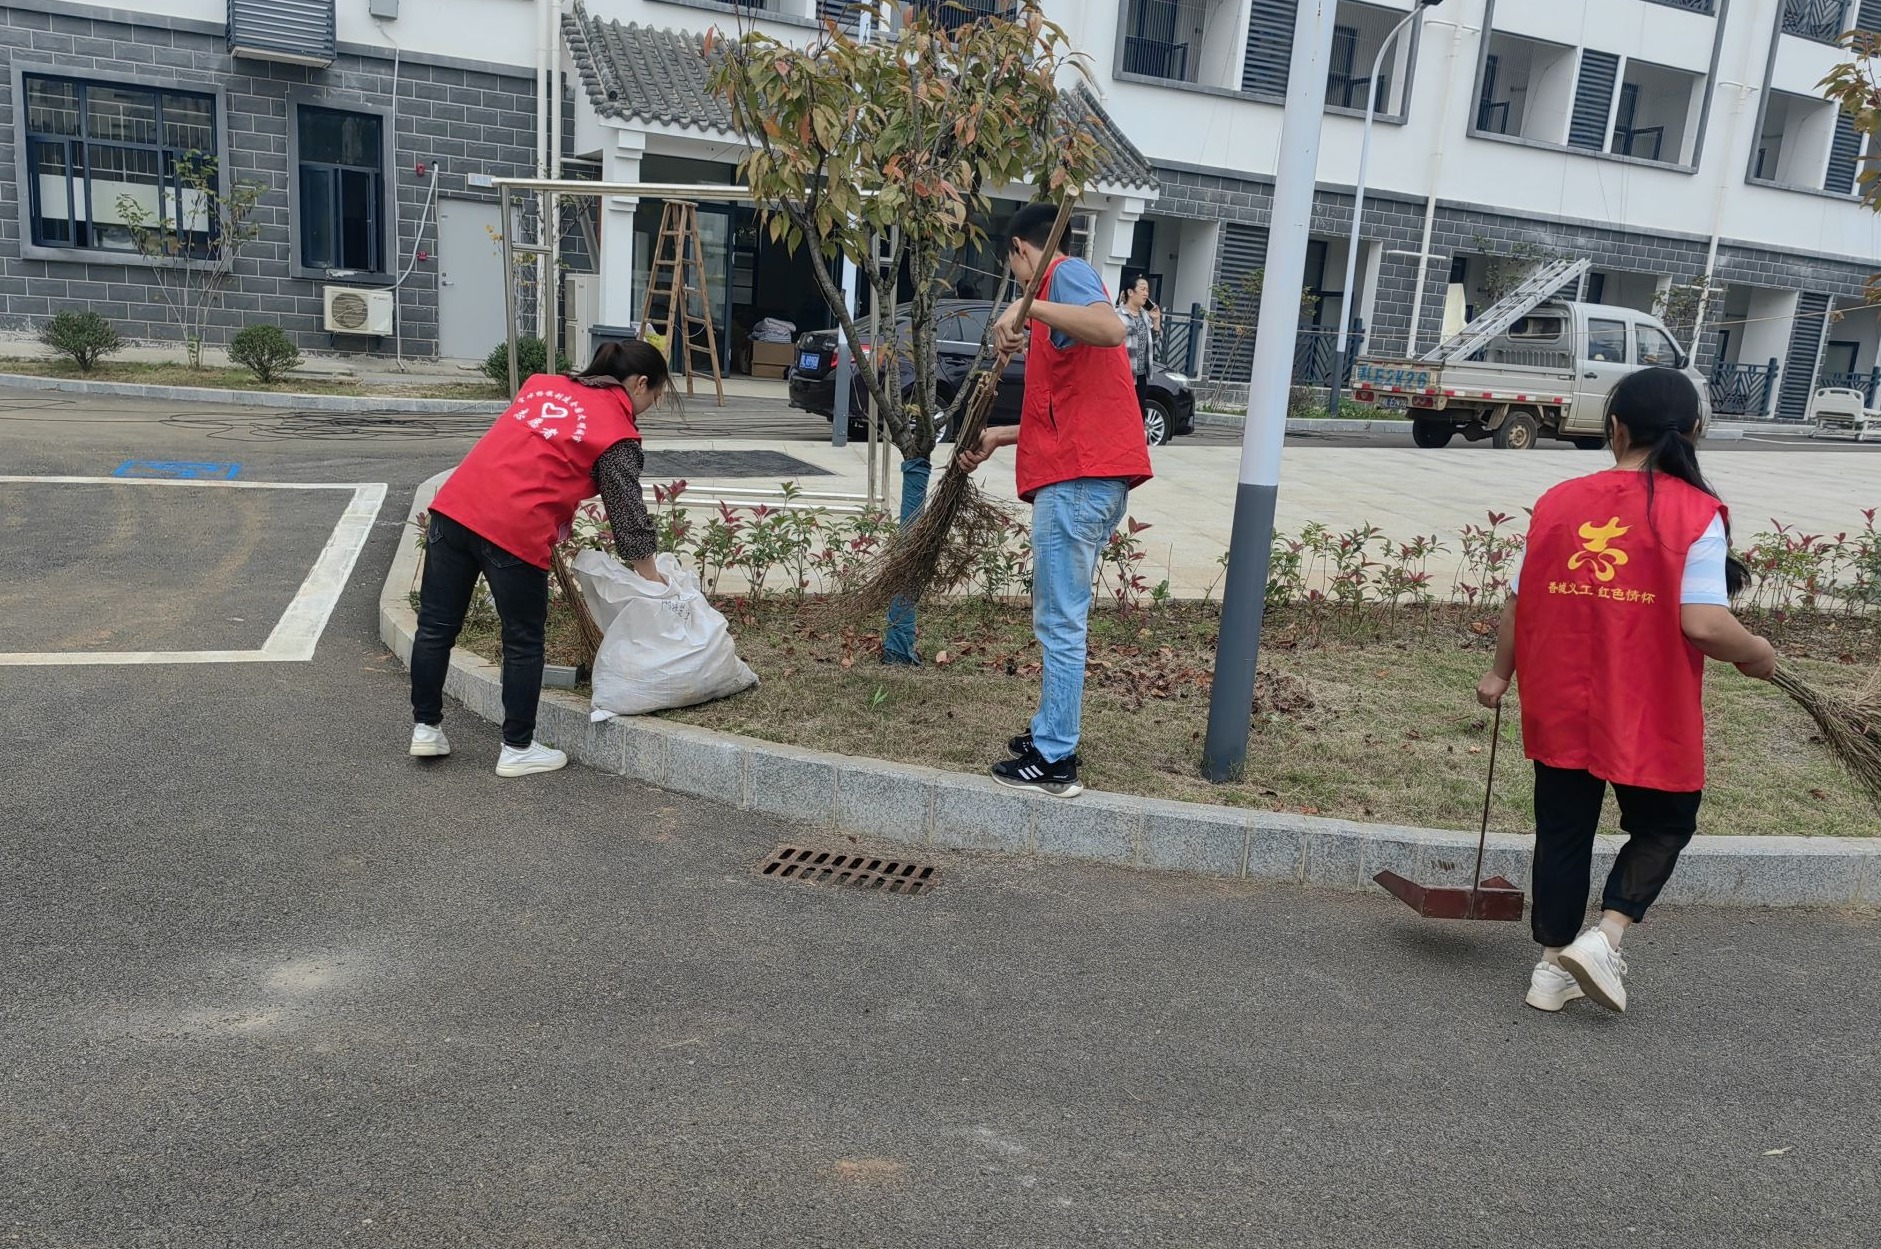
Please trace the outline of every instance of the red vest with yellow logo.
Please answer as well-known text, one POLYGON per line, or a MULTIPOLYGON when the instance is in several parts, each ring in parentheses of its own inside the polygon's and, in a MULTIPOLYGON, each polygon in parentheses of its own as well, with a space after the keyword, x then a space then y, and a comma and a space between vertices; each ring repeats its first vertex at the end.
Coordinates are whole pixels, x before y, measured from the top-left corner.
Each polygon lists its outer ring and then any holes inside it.
MULTIPOLYGON (((1020 497, 1029 502, 1042 487, 1079 478, 1123 478, 1132 489, 1151 478, 1151 467, 1141 410, 1126 346, 1103 347, 1075 342, 1063 350, 1053 345, 1051 328, 1034 320, 1026 369, 1026 383, 1015 462, 1016 483, 1020 497)), ((1049 265, 1041 288, 1048 293, 1053 272, 1067 258, 1060 256, 1049 265)))
POLYGON ((1516 666, 1527 757, 1553 767, 1585 770, 1612 783, 1673 792, 1700 791, 1705 778, 1702 654, 1687 641, 1682 629, 1680 600, 1687 553, 1723 508, 1717 499, 1677 479, 1656 473, 1649 517, 1645 473, 1609 470, 1564 483, 1545 494, 1534 509, 1516 604, 1516 666))
POLYGON ((620 386, 588 386, 559 375, 539 375, 529 378, 511 406, 474 447, 436 495, 432 508, 514 555, 540 568, 550 567, 552 546, 566 534, 579 505, 595 493, 592 475, 597 458, 619 441, 639 438, 630 401, 620 386))

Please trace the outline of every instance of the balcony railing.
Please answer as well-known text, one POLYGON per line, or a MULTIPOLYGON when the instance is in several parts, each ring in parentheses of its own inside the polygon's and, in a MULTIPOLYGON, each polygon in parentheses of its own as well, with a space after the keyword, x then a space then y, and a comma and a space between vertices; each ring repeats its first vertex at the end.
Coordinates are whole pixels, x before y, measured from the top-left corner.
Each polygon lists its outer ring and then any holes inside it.
POLYGON ((1824 43, 1836 43, 1847 28, 1848 0, 1785 0, 1782 27, 1784 33, 1824 43))
POLYGON ((1714 0, 1653 0, 1653 2, 1708 16, 1713 14, 1715 6, 1714 0))
POLYGON ((962 27, 985 18, 1004 16, 1011 7, 1008 0, 921 0, 918 6, 932 11, 939 26, 950 31, 956 31, 962 27))
POLYGON ((1124 42, 1123 68, 1125 72, 1151 77, 1185 82, 1189 80, 1189 45, 1172 43, 1145 38, 1127 37, 1124 42))

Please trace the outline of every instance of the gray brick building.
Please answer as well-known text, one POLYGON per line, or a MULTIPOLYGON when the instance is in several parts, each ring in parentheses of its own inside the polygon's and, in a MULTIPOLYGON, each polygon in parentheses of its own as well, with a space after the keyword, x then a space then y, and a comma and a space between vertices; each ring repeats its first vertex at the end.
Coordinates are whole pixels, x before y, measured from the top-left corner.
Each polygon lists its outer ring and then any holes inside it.
POLYGON ((278 324, 303 348, 436 357, 440 341, 440 209, 495 202, 483 179, 528 174, 535 168, 536 85, 531 71, 486 61, 332 38, 313 65, 232 54, 230 24, 156 11, 129 11, 55 0, 16 0, 0 7, 0 60, 10 85, 0 116, 0 329, 22 331, 63 308, 90 308, 112 319, 127 338, 173 343, 180 337, 156 292, 151 262, 136 254, 112 204, 126 191, 177 209, 174 166, 190 149, 211 151, 225 181, 258 185, 258 238, 244 249, 208 340, 213 345, 249 323, 278 324), (325 328, 324 290, 330 286, 383 293, 395 302, 396 320, 390 333, 334 335, 325 328))

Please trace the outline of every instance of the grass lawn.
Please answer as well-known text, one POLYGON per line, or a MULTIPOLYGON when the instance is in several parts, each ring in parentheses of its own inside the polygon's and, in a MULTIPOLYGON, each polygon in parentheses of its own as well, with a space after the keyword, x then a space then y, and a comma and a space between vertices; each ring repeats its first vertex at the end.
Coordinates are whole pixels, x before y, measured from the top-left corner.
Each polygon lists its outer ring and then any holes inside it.
MULTIPOLYGON (((1493 622, 1452 607, 1352 637, 1291 612, 1268 619, 1246 780, 1214 787, 1198 775, 1219 612, 1201 604, 1150 611, 1096 611, 1084 718, 1083 779, 1098 790, 1437 828, 1472 829, 1480 818, 1491 720, 1472 695, 1493 649, 1493 622)), ((672 719, 777 742, 978 773, 1003 754, 1005 740, 1026 728, 1038 698, 1038 653, 1026 608, 964 601, 928 608, 922 615, 923 668, 885 667, 876 658, 879 638, 836 631, 790 606, 726 604, 741 655, 764 679, 757 689, 718 703, 665 714, 672 719)), ((1709 833, 1855 836, 1881 834, 1881 816, 1812 741, 1814 725, 1778 691, 1714 664, 1708 677, 1709 787, 1700 829, 1709 833)), ((1791 626, 1781 644, 1802 670, 1825 687, 1854 690, 1875 669, 1881 620, 1791 626)), ((1504 832, 1530 829, 1531 771, 1519 748, 1519 714, 1510 700, 1491 826, 1504 832)), ((552 662, 576 662, 576 634, 558 602, 552 629, 552 662)), ((463 644, 489 657, 496 654, 493 622, 467 631, 463 644)))
POLYGON ((493 400, 506 398, 504 390, 482 379, 455 384, 368 387, 355 380, 295 377, 265 384, 257 381, 247 369, 209 367, 193 370, 182 364, 102 362, 87 374, 68 361, 0 356, 0 373, 134 384, 329 395, 450 398, 472 400, 493 400))

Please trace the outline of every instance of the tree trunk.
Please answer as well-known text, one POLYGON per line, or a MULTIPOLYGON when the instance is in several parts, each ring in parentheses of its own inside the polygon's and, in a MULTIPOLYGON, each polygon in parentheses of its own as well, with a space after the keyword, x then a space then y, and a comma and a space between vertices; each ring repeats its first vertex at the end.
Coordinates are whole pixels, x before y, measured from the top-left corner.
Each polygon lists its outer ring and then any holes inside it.
MULTIPOLYGON (((884 663, 917 665, 921 662, 916 649, 916 608, 913 603, 898 597, 892 602, 887 615, 887 630, 884 637, 882 659, 884 663)), ((924 505, 931 474, 931 461, 925 457, 905 458, 902 464, 900 522, 903 532, 914 523, 924 505)))

